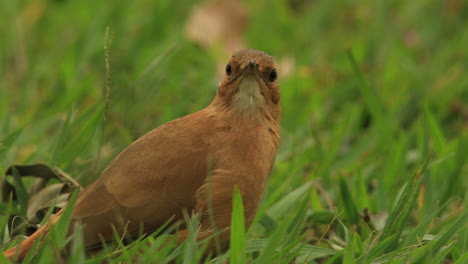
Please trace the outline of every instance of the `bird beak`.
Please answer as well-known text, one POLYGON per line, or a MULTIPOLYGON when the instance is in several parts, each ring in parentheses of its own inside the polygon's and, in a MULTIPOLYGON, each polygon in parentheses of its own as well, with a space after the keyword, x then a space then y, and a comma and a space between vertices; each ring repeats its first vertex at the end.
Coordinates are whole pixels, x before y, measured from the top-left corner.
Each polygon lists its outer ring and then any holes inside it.
POLYGON ((239 92, 241 100, 243 106, 254 105, 254 99, 258 98, 262 95, 259 94, 260 88, 260 79, 261 79, 260 75, 258 62, 257 64, 253 58, 248 63, 244 68, 241 76, 240 77, 241 80, 239 86, 239 92))
POLYGON ((252 75, 257 75, 259 71, 258 67, 258 63, 256 63, 254 59, 251 59, 248 64, 245 68, 243 76, 252 75))
POLYGON ((248 65, 248 69, 250 70, 257 69, 258 71, 258 64, 256 64, 254 59, 251 59, 248 65))

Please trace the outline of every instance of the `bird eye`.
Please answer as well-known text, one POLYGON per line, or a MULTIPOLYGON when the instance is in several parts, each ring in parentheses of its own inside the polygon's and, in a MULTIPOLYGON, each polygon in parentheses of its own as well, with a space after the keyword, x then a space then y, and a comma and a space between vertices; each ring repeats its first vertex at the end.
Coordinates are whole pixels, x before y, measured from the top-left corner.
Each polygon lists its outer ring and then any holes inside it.
POLYGON ((272 82, 276 81, 277 77, 277 74, 276 69, 275 69, 271 70, 271 71, 268 77, 270 82, 272 82))
POLYGON ((226 67, 226 75, 229 76, 231 75, 232 71, 231 65, 229 64, 227 64, 226 67))

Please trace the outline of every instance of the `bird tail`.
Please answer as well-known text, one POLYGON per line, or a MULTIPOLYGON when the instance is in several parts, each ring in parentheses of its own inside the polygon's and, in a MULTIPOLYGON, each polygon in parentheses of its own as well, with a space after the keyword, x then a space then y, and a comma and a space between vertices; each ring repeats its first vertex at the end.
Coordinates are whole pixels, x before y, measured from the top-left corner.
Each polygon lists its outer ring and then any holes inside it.
POLYGON ((63 209, 56 214, 45 224, 29 237, 18 245, 15 246, 7 251, 3 252, 4 256, 11 261, 15 261, 19 262, 23 260, 36 242, 36 240, 40 239, 40 244, 44 238, 50 231, 50 227, 54 225, 60 217, 62 213, 63 209))

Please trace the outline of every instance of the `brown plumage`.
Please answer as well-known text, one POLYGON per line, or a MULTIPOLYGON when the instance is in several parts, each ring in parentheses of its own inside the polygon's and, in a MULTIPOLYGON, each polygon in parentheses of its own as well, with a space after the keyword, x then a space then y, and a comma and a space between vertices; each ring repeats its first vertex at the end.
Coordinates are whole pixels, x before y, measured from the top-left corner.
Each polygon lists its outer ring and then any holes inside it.
MULTIPOLYGON (((121 231, 126 226, 126 232, 132 236, 138 235, 141 223, 148 233, 155 230, 172 217, 175 221, 183 219, 182 210, 198 214, 200 218, 200 227, 197 234, 199 241, 221 231, 217 240, 224 250, 228 245, 231 214, 232 195, 234 186, 238 186, 243 199, 246 225, 251 223, 255 215, 266 181, 274 163, 276 152, 280 139, 279 130, 280 109, 279 104, 280 96, 275 64, 271 56, 259 50, 242 50, 234 53, 226 67, 226 75, 219 85, 217 94, 209 106, 200 111, 169 122, 151 131, 134 142, 113 160, 98 179, 81 192, 73 212, 72 223, 79 222, 84 225, 84 239, 86 246, 101 242, 99 234, 106 240, 113 240, 112 225, 121 231)), ((60 216, 61 211, 29 238, 16 247, 3 253, 10 259, 20 259, 24 258, 36 239, 47 232, 60 216)), ((189 230, 182 229, 178 234, 178 243, 184 242, 189 230)), ((209 247, 213 251, 215 244, 211 243, 209 247)))

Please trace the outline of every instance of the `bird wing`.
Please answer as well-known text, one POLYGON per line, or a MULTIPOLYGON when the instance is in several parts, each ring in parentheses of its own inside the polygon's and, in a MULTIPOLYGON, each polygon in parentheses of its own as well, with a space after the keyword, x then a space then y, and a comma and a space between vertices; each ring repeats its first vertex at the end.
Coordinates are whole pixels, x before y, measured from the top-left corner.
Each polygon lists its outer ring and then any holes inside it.
POLYGON ((118 210, 121 217, 136 221, 150 221, 155 217, 167 220, 172 217, 175 211, 179 211, 183 208, 192 208, 195 204, 195 193, 206 177, 207 169, 206 165, 207 147, 201 134, 206 126, 200 117, 203 113, 201 111, 167 123, 151 131, 133 143, 118 155, 104 171, 98 180, 83 190, 78 199, 74 212, 74 219, 80 219, 107 214, 112 210, 118 210))

